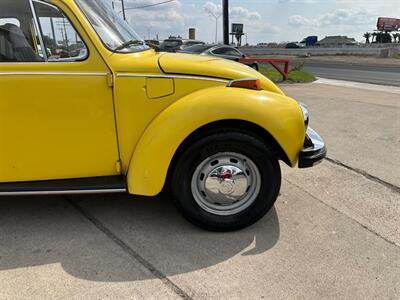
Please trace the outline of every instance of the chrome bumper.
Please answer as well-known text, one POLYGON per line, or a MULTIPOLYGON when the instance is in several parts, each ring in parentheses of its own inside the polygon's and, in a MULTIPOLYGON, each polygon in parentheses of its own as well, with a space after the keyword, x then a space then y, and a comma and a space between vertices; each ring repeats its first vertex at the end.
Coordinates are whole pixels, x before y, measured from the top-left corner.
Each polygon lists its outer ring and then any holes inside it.
POLYGON ((325 144, 321 137, 311 128, 308 128, 306 134, 303 150, 300 151, 298 165, 299 168, 306 168, 311 167, 319 163, 326 157, 327 151, 325 144))

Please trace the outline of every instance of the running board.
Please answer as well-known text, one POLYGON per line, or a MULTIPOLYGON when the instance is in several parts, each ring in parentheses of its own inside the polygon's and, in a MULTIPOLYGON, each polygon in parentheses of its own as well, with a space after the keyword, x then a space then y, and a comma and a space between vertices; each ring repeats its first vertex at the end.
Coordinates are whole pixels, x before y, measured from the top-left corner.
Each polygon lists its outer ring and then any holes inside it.
POLYGON ((126 192, 127 188, 122 176, 109 176, 107 177, 98 177, 74 179, 52 180, 42 181, 7 183, 0 183, 0 196, 29 195, 52 195, 75 194, 87 194, 110 193, 119 193, 126 192))

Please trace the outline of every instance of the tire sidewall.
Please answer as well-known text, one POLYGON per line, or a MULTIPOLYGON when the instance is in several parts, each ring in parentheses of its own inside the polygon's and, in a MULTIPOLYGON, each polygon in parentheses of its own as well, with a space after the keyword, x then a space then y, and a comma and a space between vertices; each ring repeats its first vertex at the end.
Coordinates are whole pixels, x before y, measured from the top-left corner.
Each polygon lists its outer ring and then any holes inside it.
POLYGON ((275 156, 269 147, 254 137, 241 133, 226 133, 224 134, 218 134, 207 137, 195 143, 185 151, 178 161, 172 180, 172 188, 176 204, 187 219, 197 225, 207 229, 222 231, 238 229, 251 224, 255 222, 265 215, 265 213, 271 209, 279 193, 281 182, 281 176, 279 163, 275 156), (193 175, 196 169, 204 160, 213 155, 224 152, 229 152, 238 153, 246 156, 254 162, 258 169, 261 176, 261 184, 258 196, 252 204, 244 210, 235 214, 227 216, 216 215, 206 211, 198 205, 193 196, 191 185, 193 175))

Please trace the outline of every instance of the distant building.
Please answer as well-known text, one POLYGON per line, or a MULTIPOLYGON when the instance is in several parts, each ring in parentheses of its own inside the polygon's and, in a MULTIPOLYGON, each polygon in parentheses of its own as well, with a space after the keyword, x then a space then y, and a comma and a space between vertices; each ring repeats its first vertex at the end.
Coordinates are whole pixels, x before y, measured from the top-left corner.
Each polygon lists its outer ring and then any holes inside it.
POLYGON ((196 38, 196 29, 194 28, 189 28, 189 39, 191 40, 195 40, 196 38))
POLYGON ((350 38, 346 36, 328 36, 318 42, 317 45, 324 46, 333 46, 350 45, 354 45, 356 42, 354 38, 350 38))

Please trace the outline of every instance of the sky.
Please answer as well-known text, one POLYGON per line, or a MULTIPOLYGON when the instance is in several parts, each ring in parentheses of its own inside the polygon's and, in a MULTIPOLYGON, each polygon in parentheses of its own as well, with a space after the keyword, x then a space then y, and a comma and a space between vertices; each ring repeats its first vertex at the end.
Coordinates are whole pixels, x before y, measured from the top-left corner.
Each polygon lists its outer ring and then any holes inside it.
MULTIPOLYGON (((328 35, 346 35, 354 38, 358 41, 363 41, 363 33, 375 30, 378 16, 400 18, 400 0, 230 0, 230 22, 244 23, 244 30, 247 34, 248 43, 255 44, 262 42, 276 42, 299 41, 308 35, 316 35, 321 39, 328 35)), ((197 29, 197 39, 203 40, 207 42, 215 42, 216 22, 212 15, 220 15, 222 0, 207 1, 203 0, 176 0, 162 5, 141 9, 126 10, 129 24, 145 39, 155 38, 157 34, 161 40, 171 35, 180 35, 184 38, 188 38, 188 28, 193 27, 197 29)), ((166 0, 125 0, 125 7, 133 8, 165 1, 166 0)), ((218 22, 218 41, 222 41, 222 17, 218 22)))

